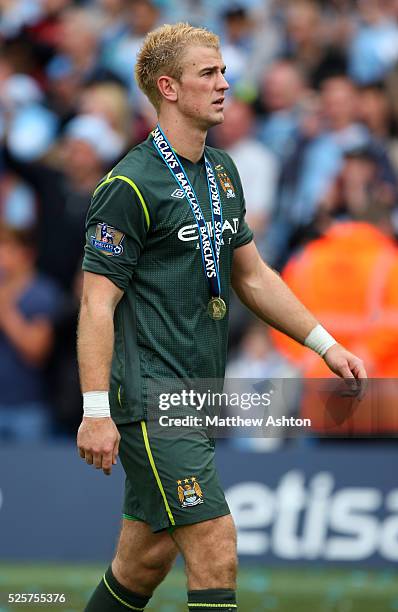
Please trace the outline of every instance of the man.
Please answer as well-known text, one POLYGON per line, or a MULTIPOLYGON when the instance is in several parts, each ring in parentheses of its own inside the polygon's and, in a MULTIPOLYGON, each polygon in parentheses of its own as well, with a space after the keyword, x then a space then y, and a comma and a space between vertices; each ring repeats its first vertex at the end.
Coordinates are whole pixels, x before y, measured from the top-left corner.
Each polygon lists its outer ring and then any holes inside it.
POLYGON ((46 374, 46 368, 53 347, 56 323, 62 318, 65 304, 62 293, 51 280, 37 273, 35 263, 36 241, 33 229, 29 227, 16 227, 0 222, 0 385, 2 391, 0 402, 0 439, 9 438, 18 441, 42 441, 51 430, 53 417, 49 400, 49 386, 46 374))
POLYGON ((287 59, 278 59, 269 67, 265 69, 261 79, 261 99, 265 116, 260 122, 258 128, 259 139, 277 158, 281 164, 285 161, 298 134, 303 104, 308 96, 308 92, 304 75, 297 64, 287 59))
POLYGON ((199 429, 188 439, 150 438, 146 423, 150 380, 165 378, 222 378, 224 374, 228 325, 227 316, 230 283, 244 303, 262 319, 321 353, 331 369, 341 376, 358 379, 366 375, 361 361, 334 341, 275 274, 261 261, 244 218, 244 199, 237 171, 226 153, 205 146, 207 130, 222 121, 226 83, 218 38, 208 31, 185 24, 165 25, 147 36, 137 59, 136 81, 158 111, 159 124, 146 141, 132 150, 97 187, 88 217, 88 237, 84 262, 85 277, 80 318, 78 348, 85 413, 77 438, 81 458, 109 475, 119 451, 127 477, 124 520, 115 559, 89 602, 86 611, 143 610, 156 587, 167 574, 178 552, 184 557, 188 581, 188 609, 193 610, 236 610, 236 533, 215 469, 213 444, 199 429), (114 236, 114 245, 102 243, 100 229, 105 222, 114 236))
POLYGON ((225 149, 237 166, 245 194, 246 208, 246 219, 255 236, 256 241, 262 238, 266 231, 267 224, 273 207, 278 176, 278 166, 275 156, 260 142, 254 138, 254 115, 252 107, 248 104, 238 99, 229 99, 225 121, 216 129, 216 144, 225 149))
POLYGON ((125 143, 118 133, 102 117, 84 114, 75 116, 66 126, 59 146, 62 168, 52 167, 46 160, 27 163, 20 160, 15 156, 12 147, 6 149, 6 163, 12 170, 34 188, 39 201, 38 221, 38 254, 37 263, 39 270, 54 279, 67 290, 71 289, 78 267, 80 270, 81 252, 84 241, 83 227, 92 192, 107 167, 125 151, 125 143), (59 248, 58 228, 62 226, 62 235, 68 238, 68 248, 59 248))
MULTIPOLYGON (((396 347, 398 340, 398 249, 394 240, 388 233, 387 213, 381 211, 377 199, 372 203, 372 184, 369 180, 369 169, 360 167, 359 163, 366 160, 358 160, 358 166, 348 170, 341 182, 345 194, 344 205, 351 199, 352 211, 375 218, 376 213, 380 215, 379 227, 366 222, 344 220, 331 225, 320 238, 303 247, 299 254, 290 259, 282 274, 284 280, 300 299, 350 348, 366 356, 367 369, 373 379, 394 379, 398 371, 398 357, 396 347), (319 282, 323 278, 329 278, 328 283, 319 282), (350 251, 349 262, 345 256, 350 251)), ((315 390, 311 380, 329 378, 330 374, 325 364, 315 355, 274 330, 272 335, 279 350, 292 363, 301 368, 303 377, 309 379, 301 404, 301 416, 311 418, 312 429, 323 434, 352 435, 376 435, 396 431, 398 422, 396 410, 396 399, 391 397, 392 385, 380 383, 374 393, 369 389, 359 411, 355 410, 341 422, 331 419, 321 406, 319 400, 322 383, 315 390)), ((349 406, 351 400, 341 399, 341 405, 349 406)), ((335 401, 336 415, 339 408, 335 401)))

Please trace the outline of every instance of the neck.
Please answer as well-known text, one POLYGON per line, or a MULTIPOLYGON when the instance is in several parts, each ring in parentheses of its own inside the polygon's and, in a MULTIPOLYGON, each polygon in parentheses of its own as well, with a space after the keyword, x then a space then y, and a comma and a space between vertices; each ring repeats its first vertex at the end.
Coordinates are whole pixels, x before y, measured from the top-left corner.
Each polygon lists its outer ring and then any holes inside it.
POLYGON ((169 142, 177 154, 195 163, 199 161, 203 155, 207 130, 193 125, 188 121, 181 117, 174 118, 174 119, 159 115, 159 124, 169 142))

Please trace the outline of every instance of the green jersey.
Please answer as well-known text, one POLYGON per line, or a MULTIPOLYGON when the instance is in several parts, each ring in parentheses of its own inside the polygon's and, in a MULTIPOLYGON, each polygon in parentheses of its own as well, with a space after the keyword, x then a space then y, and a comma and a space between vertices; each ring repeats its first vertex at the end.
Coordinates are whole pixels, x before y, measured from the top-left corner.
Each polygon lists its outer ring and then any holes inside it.
MULTIPOLYGON (((112 416, 118 425, 146 418, 149 386, 152 380, 166 379, 224 378, 228 332, 228 316, 221 320, 214 320, 206 313, 211 291, 204 273, 197 224, 185 195, 154 147, 150 135, 147 140, 132 149, 99 184, 94 193, 87 217, 87 239, 83 264, 83 270, 104 275, 125 292, 115 311, 115 338, 110 391, 112 416)), ((223 224, 220 264, 221 295, 228 307, 233 250, 250 242, 253 235, 245 221, 245 204, 239 175, 231 159, 224 151, 205 146, 205 154, 213 167, 221 196, 223 224)), ((204 160, 195 163, 179 157, 199 201, 212 238, 212 213, 204 160)))

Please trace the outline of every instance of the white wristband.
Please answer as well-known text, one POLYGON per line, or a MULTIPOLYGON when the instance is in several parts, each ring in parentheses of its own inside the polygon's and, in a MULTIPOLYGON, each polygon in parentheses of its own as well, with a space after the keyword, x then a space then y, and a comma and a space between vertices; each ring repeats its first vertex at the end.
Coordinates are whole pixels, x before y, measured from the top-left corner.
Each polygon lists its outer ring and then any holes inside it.
POLYGON ((109 394, 105 391, 92 391, 83 393, 83 409, 84 417, 99 418, 110 417, 109 394))
POLYGON ((326 330, 322 325, 318 324, 312 330, 308 335, 304 341, 304 345, 310 348, 317 353, 322 357, 323 357, 329 348, 335 344, 337 344, 337 342, 326 330))

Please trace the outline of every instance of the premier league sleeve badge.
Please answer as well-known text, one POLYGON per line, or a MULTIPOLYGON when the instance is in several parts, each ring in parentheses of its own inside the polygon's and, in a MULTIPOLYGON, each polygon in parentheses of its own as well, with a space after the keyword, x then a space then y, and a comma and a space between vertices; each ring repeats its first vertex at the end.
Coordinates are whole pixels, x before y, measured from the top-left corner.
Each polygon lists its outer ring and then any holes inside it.
POLYGON ((120 256, 123 252, 123 247, 122 243, 125 236, 121 231, 105 223, 97 223, 95 236, 91 236, 91 243, 93 247, 109 256, 120 256))

